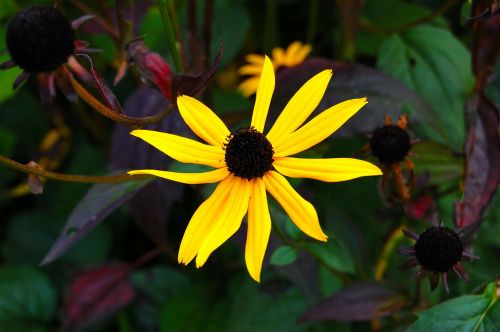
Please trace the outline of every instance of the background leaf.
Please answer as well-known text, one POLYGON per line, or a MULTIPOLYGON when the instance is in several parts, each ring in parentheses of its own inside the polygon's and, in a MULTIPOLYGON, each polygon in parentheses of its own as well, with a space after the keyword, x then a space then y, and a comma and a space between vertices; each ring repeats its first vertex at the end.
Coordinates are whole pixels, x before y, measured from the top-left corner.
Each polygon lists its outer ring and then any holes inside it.
POLYGON ((290 264, 294 262, 297 258, 297 250, 287 245, 284 245, 279 247, 272 253, 270 260, 270 263, 274 265, 281 266, 290 264))
POLYGON ((12 332, 38 332, 51 331, 51 321, 54 317, 56 308, 56 291, 43 273, 33 267, 20 265, 5 265, 0 268, 0 330, 12 332))
POLYGON ((43 260, 41 264, 47 264, 53 261, 62 255, 70 248, 79 241, 92 230, 113 211, 133 196, 136 192, 147 184, 149 180, 140 180, 136 181, 131 181, 115 184, 95 184, 87 193, 74 209, 56 241, 43 260))
POLYGON ((381 284, 377 283, 363 283, 361 284, 354 284, 345 288, 324 300, 320 303, 309 310, 301 317, 301 321, 328 320, 338 320, 342 321, 357 320, 368 320, 375 319, 389 315, 401 308, 405 304, 405 299, 392 290, 381 284))
POLYGON ((482 295, 469 295, 461 296, 437 305, 430 309, 417 313, 418 320, 408 328, 408 332, 430 331, 434 330, 449 331, 454 331, 491 332, 500 330, 500 304, 498 301, 497 289, 495 283, 489 283, 482 295))
POLYGON ((386 73, 402 81, 409 87, 424 97, 431 107, 435 116, 440 122, 440 130, 429 126, 422 128, 432 138, 444 144, 449 144, 457 151, 461 151, 465 138, 464 108, 466 99, 471 92, 473 81, 469 52, 449 31, 427 25, 422 25, 390 37, 380 48, 377 60, 377 67, 386 73))
POLYGON ((315 111, 316 114, 342 101, 353 98, 368 97, 368 103, 332 136, 336 138, 368 133, 383 124, 386 114, 396 119, 404 112, 409 112, 411 123, 424 123, 428 125, 438 127, 437 123, 428 104, 416 93, 412 91, 400 81, 389 76, 378 70, 361 65, 338 62, 322 58, 311 58, 300 65, 290 68, 283 68, 277 72, 276 81, 276 90, 273 96, 271 112, 267 121, 267 127, 270 127, 293 94, 297 91, 302 84, 319 72, 326 69, 333 69, 333 77, 322 100, 315 111))
POLYGON ((68 298, 66 306, 66 315, 64 324, 66 328, 75 331, 84 329, 110 316, 123 307, 127 305, 133 300, 135 293, 128 278, 130 270, 130 266, 126 264, 116 264, 112 265, 107 265, 91 269, 78 273, 71 282, 68 293, 68 298))

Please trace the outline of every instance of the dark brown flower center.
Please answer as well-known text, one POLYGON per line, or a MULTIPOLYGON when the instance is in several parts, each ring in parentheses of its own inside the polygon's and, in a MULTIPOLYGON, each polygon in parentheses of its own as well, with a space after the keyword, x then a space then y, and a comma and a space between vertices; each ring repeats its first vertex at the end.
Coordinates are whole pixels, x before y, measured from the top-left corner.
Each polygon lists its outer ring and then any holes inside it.
POLYGON ((447 227, 431 227, 422 233, 419 237, 415 245, 416 257, 420 265, 428 271, 437 272, 448 272, 455 264, 461 260, 463 251, 463 245, 459 237, 455 231, 447 227))
POLYGON ((394 125, 386 125, 375 130, 370 141, 370 145, 372 153, 381 162, 387 164, 403 161, 411 148, 410 137, 406 131, 394 125))
POLYGON ((52 71, 67 61, 68 57, 74 52, 74 32, 70 22, 55 8, 48 6, 31 6, 18 13, 9 23, 7 29, 6 42, 9 53, 13 61, 20 67, 27 72, 38 73, 52 71))
POLYGON ((274 152, 271 144, 267 138, 261 133, 252 127, 240 129, 228 136, 228 140, 225 146, 225 162, 230 172, 239 177, 247 179, 252 179, 257 177, 261 177, 268 171, 272 169, 273 157, 274 152))

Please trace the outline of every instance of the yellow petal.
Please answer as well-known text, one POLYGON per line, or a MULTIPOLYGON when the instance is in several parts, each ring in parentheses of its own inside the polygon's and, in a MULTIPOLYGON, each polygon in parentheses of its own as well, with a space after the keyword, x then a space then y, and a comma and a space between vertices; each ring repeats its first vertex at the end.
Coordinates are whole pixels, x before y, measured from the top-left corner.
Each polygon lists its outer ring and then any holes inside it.
POLYGON ((178 182, 188 184, 193 184, 212 183, 220 181, 227 177, 229 175, 229 171, 225 168, 220 168, 218 169, 201 173, 182 173, 166 171, 148 169, 140 170, 135 170, 127 172, 130 175, 147 174, 178 182))
POLYGON ((187 227, 180 245, 178 256, 178 262, 188 265, 197 254, 205 238, 212 228, 219 212, 220 208, 227 199, 232 187, 231 184, 235 178, 232 177, 228 177, 219 183, 215 190, 209 198, 202 203, 193 215, 187 227))
POLYGON ((321 101, 332 76, 332 70, 324 70, 310 79, 295 93, 279 116, 275 123, 267 135, 268 140, 274 145, 279 145, 287 136, 298 128, 310 115, 321 101))
POLYGON ((178 161, 185 163, 190 163, 206 165, 217 168, 224 167, 225 165, 224 159, 225 157, 223 148, 205 144, 183 137, 166 133, 148 130, 134 130, 130 134, 142 139, 169 156, 178 161))
POLYGON ((260 76, 262 70, 262 66, 260 65, 259 65, 248 64, 243 66, 238 69, 238 73, 241 75, 256 75, 260 76))
POLYGON ((382 171, 376 166, 368 162, 362 160, 350 158, 311 159, 307 159, 286 157, 276 158, 273 164, 277 171, 286 176, 298 178, 309 178, 329 182, 345 181, 364 176, 382 175, 382 171))
POLYGON ((260 54, 247 54, 245 58, 247 62, 248 62, 251 64, 259 65, 262 67, 264 63, 265 59, 265 56, 260 54))
POLYGON ((273 144, 276 157, 283 157, 295 154, 309 148, 322 141, 333 133, 366 104, 367 104, 366 98, 360 98, 358 99, 353 99, 342 102, 324 111, 296 131, 288 135, 278 144, 273 144))
POLYGON ((272 53, 272 61, 274 68, 278 68, 279 67, 284 63, 285 56, 285 52, 282 48, 276 47, 278 48, 273 48, 272 53))
POLYGON ((198 136, 210 144, 216 146, 222 146, 230 132, 220 118, 206 106, 198 100, 188 96, 179 96, 177 99, 178 108, 182 117, 186 123, 193 131, 198 136))
POLYGON ((295 55, 296 65, 301 63, 304 62, 304 61, 312 50, 312 49, 311 45, 307 44, 305 44, 297 51, 295 55))
POLYGON ((321 229, 316 211, 313 205, 304 199, 295 191, 284 177, 278 173, 273 171, 270 171, 265 174, 263 178, 266 188, 271 194, 280 204, 284 209, 298 228, 308 235, 320 241, 326 241, 327 237, 321 229))
POLYGON ((255 93, 257 89, 259 83, 259 79, 260 75, 255 77, 251 77, 245 80, 238 86, 238 90, 246 97, 248 97, 255 93))
POLYGON ((218 214, 211 229, 206 235, 196 257, 196 266, 201 267, 206 261, 213 251, 214 251, 235 233, 239 228, 243 218, 247 211, 251 189, 249 181, 241 178, 235 177, 234 181, 231 184, 231 190, 226 200, 222 205, 212 207, 219 210, 218 214))
POLYGON ((259 80, 259 84, 257 89, 255 105, 254 106, 251 124, 254 128, 261 132, 263 132, 266 119, 275 85, 275 76, 273 66, 269 58, 265 55, 264 67, 263 65, 262 73, 259 80))
POLYGON ((248 224, 247 237, 245 251, 245 260, 248 271, 251 277, 258 282, 260 282, 260 277, 262 264, 267 246, 271 230, 271 221, 268 206, 265 186, 261 178, 256 178, 251 181, 251 185, 252 185, 248 211, 248 224))
POLYGON ((299 53, 302 47, 302 43, 299 41, 294 41, 287 47, 286 52, 286 62, 288 66, 293 66, 296 61, 295 56, 296 58, 297 53, 299 53))

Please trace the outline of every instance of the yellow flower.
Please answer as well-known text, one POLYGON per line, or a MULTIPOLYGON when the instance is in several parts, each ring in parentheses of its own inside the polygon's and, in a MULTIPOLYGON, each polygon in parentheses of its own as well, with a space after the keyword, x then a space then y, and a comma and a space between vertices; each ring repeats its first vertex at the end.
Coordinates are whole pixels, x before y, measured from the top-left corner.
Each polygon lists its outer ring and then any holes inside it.
MULTIPOLYGON (((274 48, 272 52, 272 63, 275 70, 281 67, 292 67, 302 63, 311 51, 311 46, 308 44, 303 44, 299 41, 295 41, 288 46, 286 50, 282 48, 274 48)), ((248 54, 246 57, 247 64, 238 69, 238 73, 243 76, 244 75, 252 76, 245 80, 239 85, 238 89, 247 97, 255 93, 258 87, 260 74, 261 73, 264 61, 264 55, 254 54, 248 54)))
POLYGON ((294 190, 283 175, 291 177, 316 179, 328 182, 343 181, 363 176, 382 175, 379 168, 365 161, 348 158, 314 159, 293 158, 289 156, 308 149, 329 136, 367 103, 366 98, 347 100, 324 111, 305 124, 301 126, 317 106, 322 98, 332 75, 332 70, 326 70, 316 75, 303 85, 291 99, 266 136, 262 134, 275 84, 274 70, 271 62, 266 55, 257 93, 250 128, 243 128, 231 133, 219 117, 201 102, 188 96, 177 97, 177 103, 181 116, 195 134, 207 143, 203 143, 171 134, 146 130, 135 130, 130 132, 180 162, 207 165, 215 169, 201 173, 182 173, 158 170, 131 170, 129 174, 148 174, 187 184, 219 183, 210 197, 202 203, 190 220, 180 246, 178 257, 180 263, 189 264, 196 256, 196 267, 202 266, 211 254, 238 230, 248 211, 248 227, 245 254, 246 266, 252 278, 259 282, 261 268, 271 229, 271 220, 267 202, 266 189, 284 209, 298 228, 308 235, 320 241, 326 241, 327 237, 322 231, 315 208, 294 190))

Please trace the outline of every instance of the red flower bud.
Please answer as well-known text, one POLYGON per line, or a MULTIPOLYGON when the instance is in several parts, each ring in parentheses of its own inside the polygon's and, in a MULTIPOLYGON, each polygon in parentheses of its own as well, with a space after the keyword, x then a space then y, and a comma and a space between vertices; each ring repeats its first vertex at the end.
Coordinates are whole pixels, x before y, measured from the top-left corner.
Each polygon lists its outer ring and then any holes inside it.
POLYGON ((172 77, 172 72, 168 64, 158 53, 150 51, 145 45, 142 39, 138 39, 130 42, 127 46, 128 59, 130 63, 134 63, 141 76, 142 80, 147 84, 156 86, 170 101, 172 97, 171 85, 172 77))

